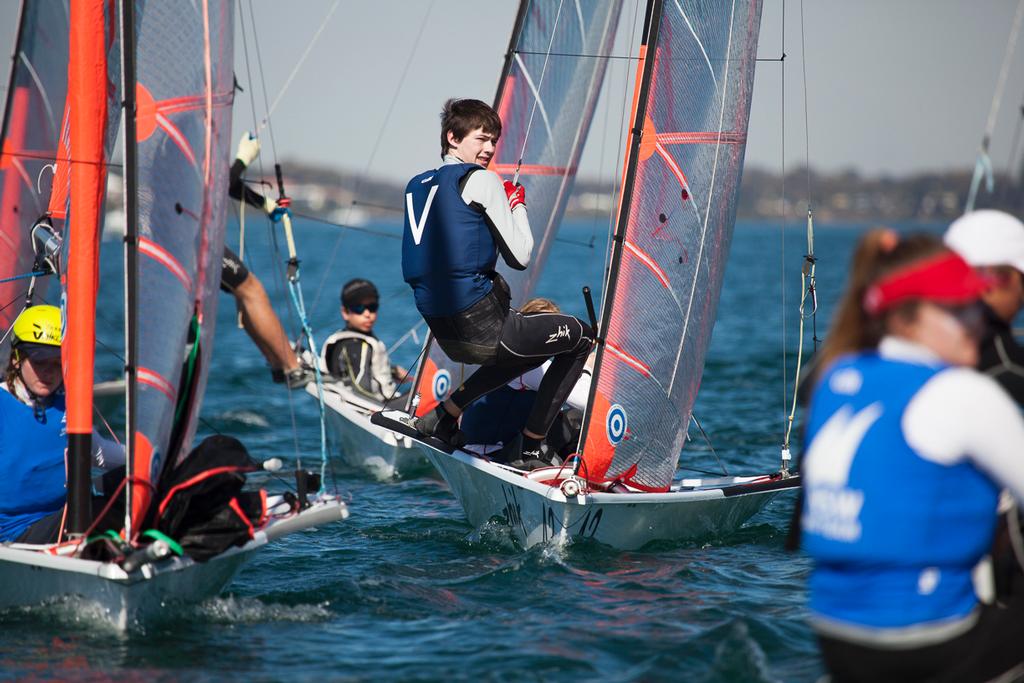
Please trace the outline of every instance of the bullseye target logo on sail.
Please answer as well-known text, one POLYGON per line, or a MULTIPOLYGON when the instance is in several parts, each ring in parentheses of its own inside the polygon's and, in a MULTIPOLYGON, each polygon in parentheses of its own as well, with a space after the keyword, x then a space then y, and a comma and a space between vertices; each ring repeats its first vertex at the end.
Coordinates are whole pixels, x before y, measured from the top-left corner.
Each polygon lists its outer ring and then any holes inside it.
POLYGON ((628 424, 626 412, 622 406, 618 404, 614 404, 608 409, 606 420, 606 430, 609 443, 613 445, 618 445, 626 435, 628 424))
POLYGON ((451 374, 446 370, 442 369, 435 373, 432 384, 432 391, 434 399, 439 402, 446 398, 451 386, 451 374))

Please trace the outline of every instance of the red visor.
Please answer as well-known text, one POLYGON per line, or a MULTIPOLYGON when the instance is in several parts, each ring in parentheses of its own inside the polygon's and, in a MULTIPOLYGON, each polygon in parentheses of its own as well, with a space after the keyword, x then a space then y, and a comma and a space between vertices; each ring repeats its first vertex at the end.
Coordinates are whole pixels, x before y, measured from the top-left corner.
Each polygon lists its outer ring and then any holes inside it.
POLYGON ((948 305, 964 305, 977 300, 988 287, 987 282, 975 273, 972 267, 954 252, 947 252, 926 260, 914 263, 885 277, 868 288, 864 296, 863 305, 866 312, 871 315, 878 315, 905 301, 912 300, 925 300, 948 305))

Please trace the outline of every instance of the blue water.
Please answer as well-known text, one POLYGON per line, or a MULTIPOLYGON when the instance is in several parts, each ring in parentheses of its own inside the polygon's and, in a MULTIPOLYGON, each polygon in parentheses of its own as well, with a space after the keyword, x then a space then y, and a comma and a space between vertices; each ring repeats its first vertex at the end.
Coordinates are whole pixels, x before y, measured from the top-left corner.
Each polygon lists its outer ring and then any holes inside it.
MULTIPOLYGON (((276 680, 566 680, 809 681, 822 673, 813 639, 804 619, 806 560, 782 550, 793 496, 779 498, 735 534, 698 544, 662 544, 627 553, 590 543, 522 551, 498 531, 467 541, 470 528, 442 481, 428 476, 383 484, 343 468, 339 457, 330 464, 352 502, 349 521, 290 537, 252 559, 222 596, 198 606, 168 608, 166 618, 119 635, 84 605, 76 603, 0 613, 0 677, 13 679, 276 680)), ((776 226, 741 225, 736 229, 719 315, 696 410, 718 456, 732 472, 777 468, 784 419, 782 234, 776 226)), ((216 347, 200 432, 221 431, 240 437, 255 455, 318 463, 319 433, 314 402, 274 384, 257 350, 237 327, 232 299, 220 298, 216 347)), ((399 240, 298 221, 296 227, 303 257, 303 290, 320 338, 340 324, 337 290, 352 276, 376 281, 383 297, 377 333, 390 343, 418 320, 400 273, 399 240), (322 278, 323 294, 313 305, 322 278)), ((565 282, 585 280, 600 289, 605 220, 568 224, 562 236, 583 243, 595 237, 596 248, 561 243, 538 290, 582 315, 582 297, 565 282)), ((836 226, 818 229, 819 334, 824 334, 859 228, 836 226)), ((786 229, 786 367, 791 376, 795 360, 799 267, 805 248, 802 226, 786 229)), ((117 242, 104 243, 104 298, 100 308, 100 337, 116 349, 120 333, 117 242)), ((252 264, 284 312, 285 301, 263 227, 247 236, 252 264)), ((714 455, 698 434, 683 457, 685 465, 715 469, 714 455)), ((119 360, 106 352, 96 360, 100 377, 117 375, 119 360)), ((412 343, 398 351, 394 360, 410 366, 418 350, 412 343)), ((377 225, 371 227, 397 235, 398 225, 377 225)))

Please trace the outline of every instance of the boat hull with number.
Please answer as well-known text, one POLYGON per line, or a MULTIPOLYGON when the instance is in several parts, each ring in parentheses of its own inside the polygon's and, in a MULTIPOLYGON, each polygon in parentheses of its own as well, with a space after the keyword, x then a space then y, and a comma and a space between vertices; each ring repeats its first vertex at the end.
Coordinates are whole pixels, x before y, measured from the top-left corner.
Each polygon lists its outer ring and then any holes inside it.
POLYGON ((567 497, 558 484, 545 481, 546 476, 558 476, 559 467, 536 471, 529 476, 459 450, 449 454, 423 446, 428 458, 440 472, 461 504, 470 523, 478 529, 496 521, 508 526, 519 543, 528 548, 541 543, 563 543, 572 539, 592 539, 623 550, 637 549, 653 541, 690 541, 716 537, 734 532, 782 492, 799 487, 799 478, 771 476, 735 477, 690 481, 665 493, 584 493, 567 497))
MULTIPOLYGON (((495 524, 507 526, 518 542, 526 548, 543 543, 561 543, 580 538, 591 539, 624 550, 633 550, 655 541, 691 541, 719 537, 734 532, 782 492, 799 488, 800 477, 775 474, 683 480, 664 493, 594 491, 564 468, 555 467, 526 472, 492 462, 464 450, 446 450, 440 442, 428 439, 416 442, 430 462, 436 467, 462 506, 470 524, 479 529, 495 524), (567 495, 574 487, 580 493, 567 495)), ((408 416, 397 411, 387 411, 373 417, 375 424, 414 439, 408 416)))

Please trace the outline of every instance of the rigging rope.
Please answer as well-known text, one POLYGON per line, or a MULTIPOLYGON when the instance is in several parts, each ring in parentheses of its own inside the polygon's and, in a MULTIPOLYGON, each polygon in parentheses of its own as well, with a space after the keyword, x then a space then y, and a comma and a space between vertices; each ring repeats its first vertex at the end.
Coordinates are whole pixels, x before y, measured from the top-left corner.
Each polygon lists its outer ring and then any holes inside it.
MULTIPOLYGON (((307 314, 300 282, 299 261, 294 241, 290 217, 286 212, 281 218, 285 233, 288 255, 286 275, 289 293, 295 313, 298 318, 302 335, 310 350, 311 355, 316 353, 317 348, 307 314)), ((255 16, 251 0, 249 4, 251 25, 266 114, 263 121, 269 132, 271 140, 271 151, 273 158, 279 193, 279 201, 286 199, 281 168, 277 161, 276 147, 272 126, 270 122, 270 107, 267 103, 267 90, 255 22, 255 16)), ((324 399, 323 380, 320 367, 314 355, 312 365, 316 384, 320 418, 320 451, 321 459, 319 492, 323 494, 326 490, 328 456, 326 426, 326 409, 324 399)), ((301 470, 301 457, 298 450, 296 419, 290 386, 287 386, 295 444, 297 465, 301 470)), ((269 221, 274 255, 280 255, 272 221, 269 221)), ((247 71, 249 71, 248 54, 246 49, 247 71)), ((255 120, 256 112, 254 106, 253 114, 255 120)), ((301 345, 297 351, 301 353, 301 345)), ((280 275, 275 268, 275 274, 280 275)), ((260 165, 262 172, 262 159, 260 165)))
MULTIPOLYGON (((796 411, 800 378, 802 370, 806 320, 810 317, 812 324, 812 341, 816 352, 819 341, 816 325, 817 302, 816 281, 816 259, 814 251, 814 233, 811 185, 808 102, 806 68, 806 51, 803 0, 801 0, 800 7, 801 55, 803 85, 805 144, 805 166, 807 194, 806 252, 801 270, 801 293, 799 309, 799 322, 797 356, 793 386, 793 393, 786 423, 781 455, 781 471, 787 473, 791 459, 791 437, 796 411), (808 302, 811 306, 810 314, 806 313, 808 302)), ((785 345, 783 351, 784 357, 786 352, 785 345)))
POLYGON ((984 133, 979 150, 973 173, 964 213, 973 211, 981 179, 985 180, 987 192, 991 194, 994 190, 994 181, 991 160, 988 153, 998 114, 1004 89, 1015 49, 1024 13, 1024 0, 1019 0, 1015 13, 1009 37, 1006 45, 994 95, 991 103, 984 133))
MULTIPOLYGON (((244 53, 249 89, 250 104, 254 130, 258 127, 257 118, 257 107, 255 99, 255 83, 252 74, 244 12, 244 7, 240 7, 240 23, 242 31, 244 53)), ((298 429, 294 403, 289 389, 288 394, 289 415, 291 419, 293 448, 297 466, 301 467, 301 458, 298 437, 298 429)), ((275 231, 272 222, 268 220, 268 230, 272 252, 275 258, 280 257, 280 252, 275 231)), ((276 292, 280 295, 283 290, 280 272, 277 268, 270 268, 273 274, 276 292)), ((257 153, 256 160, 261 178, 265 175, 261 153, 257 153)), ((250 0, 249 4, 251 28, 255 35, 255 23, 253 7, 250 0)), ((295 328, 290 307, 288 309, 289 323, 289 328, 295 328)), ((264 102, 266 102, 265 87, 264 81, 264 102)), ((253 47, 258 50, 258 45, 253 47)))
POLYGON ((537 108, 539 103, 546 72, 546 70, 557 28, 564 0, 560 0, 556 13, 540 76, 536 90, 534 93, 534 101, 526 129, 521 149, 513 177, 513 185, 518 184, 519 177, 524 155, 537 108))
POLYGON ((1021 137, 1022 127, 1024 124, 1024 98, 1021 103, 1018 109, 1018 115, 1012 142, 1009 148, 1010 151, 1008 156, 1006 170, 1005 174, 1008 180, 1012 180, 1015 171, 1013 166, 1014 162, 1019 156, 1019 145, 1021 137))

